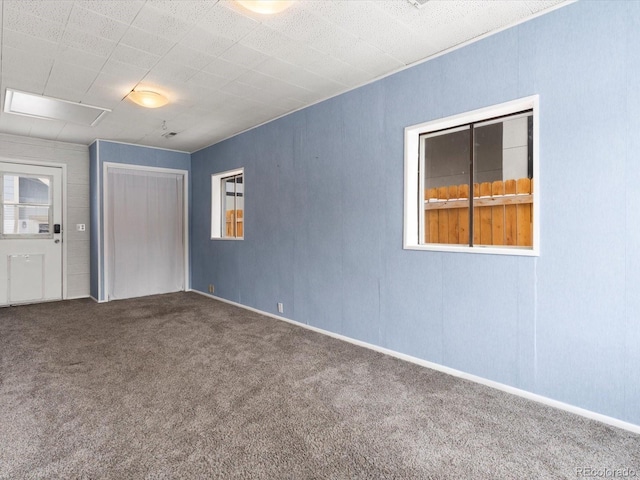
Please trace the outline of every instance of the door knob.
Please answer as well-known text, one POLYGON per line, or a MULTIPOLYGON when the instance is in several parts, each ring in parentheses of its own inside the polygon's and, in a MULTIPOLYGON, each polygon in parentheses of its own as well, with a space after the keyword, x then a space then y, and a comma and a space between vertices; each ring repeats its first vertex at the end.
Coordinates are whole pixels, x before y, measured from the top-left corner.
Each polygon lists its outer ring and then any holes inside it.
POLYGON ((55 243, 57 244, 60 243, 60 239, 55 239, 54 242, 55 243))

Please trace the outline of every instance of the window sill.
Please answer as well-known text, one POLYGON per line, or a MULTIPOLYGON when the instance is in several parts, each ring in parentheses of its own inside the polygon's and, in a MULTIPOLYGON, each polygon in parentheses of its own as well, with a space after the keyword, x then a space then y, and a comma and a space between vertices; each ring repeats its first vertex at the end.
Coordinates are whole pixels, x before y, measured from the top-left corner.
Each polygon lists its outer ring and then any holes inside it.
POLYGON ((508 247, 475 246, 473 247, 457 245, 436 245, 438 244, 427 245, 405 244, 402 249, 409 250, 463 253, 480 254, 503 255, 519 256, 538 257, 540 256, 539 250, 532 248, 508 247))

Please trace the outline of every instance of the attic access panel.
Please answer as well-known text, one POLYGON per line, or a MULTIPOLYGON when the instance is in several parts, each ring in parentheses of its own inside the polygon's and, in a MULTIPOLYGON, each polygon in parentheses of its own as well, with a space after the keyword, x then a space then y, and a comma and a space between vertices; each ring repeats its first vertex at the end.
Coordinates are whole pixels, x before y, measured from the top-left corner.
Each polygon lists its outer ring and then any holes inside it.
POLYGON ((97 124, 104 114, 112 110, 103 108, 54 98, 20 91, 7 88, 5 99, 4 112, 43 119, 56 120, 82 125, 93 126, 97 124))

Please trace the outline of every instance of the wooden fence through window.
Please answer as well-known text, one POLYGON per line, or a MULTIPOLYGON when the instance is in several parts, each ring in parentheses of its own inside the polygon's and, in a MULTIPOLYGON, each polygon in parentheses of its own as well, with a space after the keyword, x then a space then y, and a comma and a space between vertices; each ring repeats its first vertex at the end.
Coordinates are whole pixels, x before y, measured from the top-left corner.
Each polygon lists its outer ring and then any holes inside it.
MULTIPOLYGON (((486 245, 532 246, 533 192, 533 179, 522 178, 474 184, 473 201, 474 205, 473 214, 473 245, 486 245)), ((425 214, 424 231, 426 243, 457 244, 469 244, 469 184, 461 184, 425 189, 425 214)))
POLYGON ((243 210, 226 210, 225 227, 225 237, 234 237, 243 238, 243 210), (236 228, 234 229, 234 223, 236 228))

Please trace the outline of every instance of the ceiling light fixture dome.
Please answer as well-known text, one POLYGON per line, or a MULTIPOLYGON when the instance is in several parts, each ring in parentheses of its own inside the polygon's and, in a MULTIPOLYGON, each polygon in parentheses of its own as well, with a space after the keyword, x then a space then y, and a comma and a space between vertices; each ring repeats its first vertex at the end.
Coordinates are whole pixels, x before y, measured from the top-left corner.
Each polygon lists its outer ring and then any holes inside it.
POLYGON ((262 14, 274 14, 282 12, 291 6, 294 2, 294 0, 235 0, 242 6, 254 12, 262 14))
POLYGON ((158 108, 163 106, 168 103, 168 99, 163 95, 159 93, 153 91, 147 90, 133 90, 128 94, 128 98, 137 104, 144 107, 149 108, 158 108))

